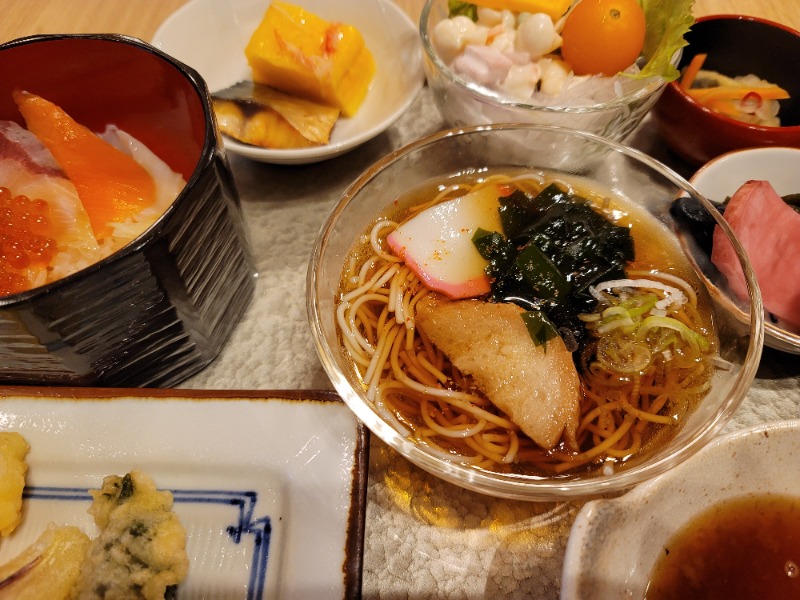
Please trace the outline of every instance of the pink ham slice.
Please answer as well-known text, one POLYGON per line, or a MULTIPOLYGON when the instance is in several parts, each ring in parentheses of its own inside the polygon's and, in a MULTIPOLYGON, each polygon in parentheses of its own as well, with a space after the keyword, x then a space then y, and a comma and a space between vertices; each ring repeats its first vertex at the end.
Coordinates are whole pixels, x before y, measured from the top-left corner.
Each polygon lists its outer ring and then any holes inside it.
MULTIPOLYGON (((751 180, 742 185, 731 198, 725 210, 724 216, 743 246, 753 266, 761 290, 765 309, 785 322, 800 326, 800 264, 797 258, 800 254, 800 215, 784 202, 768 181, 751 180)), ((733 292, 743 299, 747 296, 745 281, 732 247, 720 229, 716 226, 713 238, 712 261, 726 277, 733 292)))

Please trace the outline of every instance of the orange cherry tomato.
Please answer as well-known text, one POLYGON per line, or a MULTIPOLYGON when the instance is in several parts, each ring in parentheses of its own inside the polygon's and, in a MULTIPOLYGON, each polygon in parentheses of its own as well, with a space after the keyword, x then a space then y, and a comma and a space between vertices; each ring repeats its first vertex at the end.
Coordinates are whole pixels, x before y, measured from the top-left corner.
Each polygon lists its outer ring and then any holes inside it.
POLYGON ((636 0, 581 0, 567 17, 562 32, 562 57, 572 68, 575 75, 590 75, 599 74, 611 76, 631 66, 641 53, 644 43, 646 25, 644 12, 636 0))

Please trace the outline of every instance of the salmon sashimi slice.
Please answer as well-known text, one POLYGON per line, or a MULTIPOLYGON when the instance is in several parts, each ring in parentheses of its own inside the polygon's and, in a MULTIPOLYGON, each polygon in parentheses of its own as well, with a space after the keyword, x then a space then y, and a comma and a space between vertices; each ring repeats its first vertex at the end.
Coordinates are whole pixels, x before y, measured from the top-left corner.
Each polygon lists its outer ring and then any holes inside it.
POLYGON ((0 220, 0 272, 5 283, 0 285, 0 294, 16 293, 53 281, 77 271, 102 258, 102 252, 94 237, 89 218, 81 203, 76 189, 49 151, 36 136, 16 123, 9 121, 0 121, 0 187, 5 191, 0 194, 0 210, 6 218, 0 220))
POLYGON ((186 181, 181 174, 172 170, 170 166, 159 157, 138 139, 114 125, 108 125, 104 131, 100 133, 100 137, 119 150, 130 156, 150 174, 155 184, 155 202, 130 219, 112 224, 114 247, 117 248, 138 236, 158 219, 176 199, 186 185, 186 181))
POLYGON ((155 183, 150 173, 129 155, 114 147, 86 127, 78 123, 56 104, 26 91, 14 90, 13 97, 30 131, 37 136, 51 152, 75 186, 89 218, 96 237, 102 243, 113 234, 113 224, 130 220, 143 210, 154 204, 156 195, 155 183))
MULTIPOLYGON (((724 217, 741 243, 751 262, 762 294, 765 309, 777 318, 800 328, 800 263, 795 258, 800 255, 800 215, 781 198, 769 182, 753 180, 745 183, 733 195, 725 208, 724 217)), ((730 243, 717 225, 714 232, 711 260, 726 277, 733 292, 741 298, 747 298, 745 281, 736 256, 730 243)))

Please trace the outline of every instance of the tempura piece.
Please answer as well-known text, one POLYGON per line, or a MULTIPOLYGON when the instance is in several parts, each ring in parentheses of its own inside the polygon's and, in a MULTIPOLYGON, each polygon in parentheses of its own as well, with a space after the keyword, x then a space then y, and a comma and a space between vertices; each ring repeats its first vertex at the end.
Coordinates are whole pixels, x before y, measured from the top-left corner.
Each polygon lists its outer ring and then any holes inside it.
POLYGON ((29 451, 29 445, 23 436, 16 432, 0 432, 0 536, 8 536, 13 532, 21 520, 22 510, 22 494, 24 489, 27 470, 26 456, 29 451))
POLYGON ((172 511, 173 499, 171 492, 158 490, 150 477, 141 471, 134 470, 123 477, 112 475, 105 478, 101 489, 90 491, 94 500, 89 510, 101 532, 92 542, 82 566, 75 597, 84 600, 100 598, 132 600, 136 599, 163 600, 168 589, 178 584, 187 576, 189 562, 185 551, 186 533, 176 514, 172 511))
POLYGON ((539 345, 534 343, 521 316, 522 308, 512 304, 483 302, 475 300, 439 301, 430 296, 419 302, 416 315, 417 326, 452 362, 462 373, 469 374, 487 398, 501 410, 540 447, 551 450, 564 437, 570 447, 577 448, 576 435, 581 397, 580 382, 571 354, 559 336, 539 345))
POLYGON ((0 567, 0 600, 63 600, 68 598, 78 577, 82 560, 90 542, 88 536, 75 526, 57 527, 51 523, 43 534, 30 546, 12 560, 0 567))

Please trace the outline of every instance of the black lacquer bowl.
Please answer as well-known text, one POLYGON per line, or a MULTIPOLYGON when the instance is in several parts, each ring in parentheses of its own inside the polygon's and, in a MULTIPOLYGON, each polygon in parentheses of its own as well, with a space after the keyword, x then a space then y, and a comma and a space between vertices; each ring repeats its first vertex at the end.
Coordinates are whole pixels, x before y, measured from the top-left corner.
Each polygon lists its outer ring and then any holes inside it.
POLYGON ((29 291, 0 298, 0 383, 127 387, 142 386, 172 386, 206 366, 220 352, 252 298, 256 275, 242 218, 238 194, 217 132, 205 82, 195 71, 142 41, 120 35, 47 35, 22 38, 0 46, 0 118, 24 124, 10 93, 18 87, 57 103, 77 121, 98 132, 111 122, 143 142, 188 182, 163 215, 133 242, 93 265, 60 280, 29 291))

